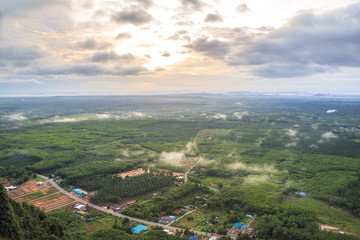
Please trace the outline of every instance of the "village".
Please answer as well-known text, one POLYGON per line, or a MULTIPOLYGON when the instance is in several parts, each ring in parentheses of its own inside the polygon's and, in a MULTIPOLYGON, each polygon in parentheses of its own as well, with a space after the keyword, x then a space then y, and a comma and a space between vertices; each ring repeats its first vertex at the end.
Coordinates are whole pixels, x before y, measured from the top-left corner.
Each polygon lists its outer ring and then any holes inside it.
MULTIPOLYGON (((92 207, 90 200, 94 192, 88 192, 82 189, 69 186, 66 190, 66 194, 59 190, 53 185, 61 182, 61 179, 57 178, 47 180, 37 176, 36 178, 25 183, 15 186, 8 182, 4 183, 10 197, 17 202, 26 202, 42 209, 46 213, 63 209, 70 211, 78 217, 82 217, 87 215, 89 211, 100 211, 92 207)), ((187 204, 181 208, 172 210, 173 215, 160 216, 155 226, 160 226, 164 228, 164 232, 170 235, 178 235, 184 237, 186 233, 194 233, 188 239, 218 239, 223 235, 193 231, 176 227, 172 227, 173 224, 199 209, 199 207, 191 204, 187 204)), ((246 226, 244 222, 234 223, 233 227, 227 231, 226 235, 235 240, 239 234, 252 234, 253 230, 252 225, 256 216, 247 215, 246 217, 250 220, 246 226)), ((121 214, 125 209, 133 204, 139 202, 135 199, 131 199, 118 204, 108 203, 99 207, 106 212, 114 215, 121 214)), ((142 234, 155 225, 139 224, 139 221, 131 221, 127 224, 131 227, 132 234, 142 234)), ((142 168, 125 173, 121 173, 121 177, 131 176, 142 173, 142 168)), ((173 185, 181 185, 183 180, 184 175, 177 174, 178 179, 173 185)), ((142 202, 152 201, 161 194, 155 192, 149 195, 152 197, 142 202)), ((212 184, 207 187, 215 194, 219 191, 212 184)), ((201 199, 206 206, 207 199, 196 195, 195 199, 201 199)), ((130 219, 135 219, 130 217, 130 219)))

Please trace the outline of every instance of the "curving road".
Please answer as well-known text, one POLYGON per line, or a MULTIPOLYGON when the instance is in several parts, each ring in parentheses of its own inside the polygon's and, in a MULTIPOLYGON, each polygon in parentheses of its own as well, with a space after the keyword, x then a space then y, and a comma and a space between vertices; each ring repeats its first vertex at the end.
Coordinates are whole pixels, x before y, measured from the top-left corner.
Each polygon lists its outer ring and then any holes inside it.
MULTIPOLYGON (((38 174, 37 175, 37 176, 42 178, 51 184, 51 185, 62 193, 71 198, 85 205, 87 205, 93 208, 106 213, 119 217, 124 218, 128 218, 129 220, 144 224, 144 225, 157 226, 173 231, 178 230, 176 231, 181 231, 181 230, 185 231, 185 229, 170 226, 152 222, 132 217, 117 213, 94 204, 88 202, 78 197, 77 197, 66 191, 56 184, 53 180, 48 178, 48 177, 38 174)), ((218 234, 217 234, 198 231, 193 231, 195 234, 200 235, 210 235, 223 236, 218 234)))

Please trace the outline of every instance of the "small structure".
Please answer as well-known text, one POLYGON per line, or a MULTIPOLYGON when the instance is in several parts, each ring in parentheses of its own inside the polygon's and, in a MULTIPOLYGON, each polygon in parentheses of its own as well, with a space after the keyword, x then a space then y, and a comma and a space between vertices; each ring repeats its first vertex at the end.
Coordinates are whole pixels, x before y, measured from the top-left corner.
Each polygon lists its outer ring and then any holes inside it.
POLYGON ((110 208, 111 209, 115 211, 117 211, 121 209, 120 205, 111 205, 110 208))
POLYGON ((146 226, 139 224, 141 225, 138 225, 130 230, 132 231, 130 232, 137 234, 141 232, 142 231, 146 230, 148 228, 146 226))
POLYGON ((296 195, 302 196, 306 196, 307 195, 303 192, 296 192, 296 195))
POLYGON ((209 189, 216 193, 217 192, 220 190, 213 188, 211 188, 209 189))
POLYGON ((39 182, 35 185, 40 186, 44 185, 44 182, 39 182))
POLYGON ((252 218, 252 215, 248 214, 245 216, 248 218, 252 218))
POLYGON ((171 222, 172 220, 173 219, 167 216, 164 216, 162 217, 161 218, 158 222, 163 224, 167 224, 171 222))
POLYGON ((172 232, 170 230, 166 229, 163 230, 163 231, 170 235, 172 235, 172 232))
POLYGON ((235 224, 234 227, 236 229, 241 229, 243 226, 244 225, 239 222, 235 224))
POLYGON ((169 219, 170 217, 173 221, 174 220, 177 218, 175 216, 169 216, 169 219))
POLYGON ((177 210, 172 211, 176 214, 180 214, 181 212, 181 211, 177 209, 177 210))
POLYGON ((220 238, 217 236, 212 236, 208 239, 211 240, 216 240, 220 238))
POLYGON ((8 187, 5 187, 6 191, 11 191, 17 189, 17 187, 12 185, 8 187))
POLYGON ((74 209, 81 211, 82 210, 85 208, 85 205, 80 204, 76 204, 74 207, 74 209))
POLYGON ((229 231, 228 235, 231 237, 237 237, 239 235, 240 231, 240 229, 233 229, 229 231))
POLYGON ((124 208, 136 202, 136 200, 132 200, 124 203, 122 203, 118 206, 121 208, 124 208))
POLYGON ((192 239, 195 240, 196 238, 196 236, 191 236, 189 237, 188 238, 188 239, 192 239))
POLYGON ((73 193, 74 192, 80 195, 86 195, 89 194, 85 191, 81 189, 73 189, 73 193))

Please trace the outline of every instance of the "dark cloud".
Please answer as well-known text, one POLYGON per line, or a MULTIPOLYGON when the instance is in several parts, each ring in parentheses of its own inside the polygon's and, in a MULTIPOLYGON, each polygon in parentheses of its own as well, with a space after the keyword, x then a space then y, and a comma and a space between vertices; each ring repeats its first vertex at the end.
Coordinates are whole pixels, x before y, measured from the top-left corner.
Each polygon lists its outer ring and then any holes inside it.
POLYGON ((260 76, 268 78, 283 78, 300 77, 307 76, 312 74, 323 73, 330 70, 329 69, 329 68, 319 65, 307 65, 292 63, 286 64, 288 63, 274 64, 271 63, 263 67, 257 69, 253 71, 257 76, 260 76))
POLYGON ((223 20, 223 18, 217 13, 211 13, 207 14, 207 15, 204 21, 207 22, 222 22, 223 20))
POLYGON ((152 0, 135 0, 135 2, 136 2, 143 6, 147 8, 153 6, 154 4, 152 0))
POLYGON ((178 22, 174 25, 181 26, 193 26, 195 23, 192 21, 180 21, 178 22))
POLYGON ((9 60, 20 61, 29 61, 41 58, 45 55, 40 49, 38 46, 29 46, 27 47, 15 45, 2 44, 1 46, 0 44, 0 60, 4 60, 9 61, 9 60))
POLYGON ((188 33, 188 31, 184 30, 178 30, 180 31, 176 31, 173 35, 168 38, 168 40, 188 40, 191 38, 187 35, 188 33))
POLYGON ((78 42, 75 45, 76 48, 87 49, 99 50, 108 48, 112 46, 110 43, 105 42, 101 42, 97 41, 94 39, 86 39, 86 40, 78 42))
POLYGON ((133 55, 129 53, 121 55, 119 55, 114 52, 98 52, 94 54, 91 59, 94 62, 107 62, 111 61, 124 62, 129 62, 135 59, 134 55, 133 55))
POLYGON ((222 58, 229 53, 229 47, 230 47, 228 43, 220 41, 215 39, 213 40, 209 40, 208 37, 201 37, 184 46, 187 48, 192 49, 192 50, 214 58, 222 58))
POLYGON ((244 4, 239 4, 237 8, 236 9, 237 11, 244 14, 250 11, 250 10, 247 5, 248 4, 242 3, 244 4))
POLYGON ((117 40, 124 39, 128 39, 132 38, 132 37, 131 33, 127 32, 121 32, 123 33, 119 33, 116 37, 117 40))
POLYGON ((264 77, 274 78, 304 76, 327 71, 331 71, 337 70, 341 67, 360 67, 360 2, 347 7, 329 12, 321 15, 317 15, 311 12, 306 12, 302 13, 293 19, 286 25, 265 35, 259 39, 248 43, 244 49, 228 58, 231 65, 258 65, 254 73, 264 77))
POLYGON ((126 67, 108 68, 101 65, 95 64, 74 64, 76 65, 62 66, 58 66, 46 67, 34 69, 34 68, 23 71, 21 74, 34 75, 73 75, 90 76, 107 75, 120 76, 135 75, 139 75, 144 73, 148 70, 143 67, 134 66, 126 67))
POLYGON ((112 18, 116 23, 121 24, 132 24, 136 26, 142 25, 153 21, 154 20, 153 16, 149 14, 149 13, 142 9, 129 9, 131 10, 126 10, 115 13, 112 17, 112 18))
POLYGON ((198 0, 181 0, 182 5, 187 8, 193 10, 197 11, 201 11, 206 5, 206 4, 198 0))
POLYGON ((168 52, 166 51, 162 53, 161 56, 165 57, 169 57, 172 55, 168 52))

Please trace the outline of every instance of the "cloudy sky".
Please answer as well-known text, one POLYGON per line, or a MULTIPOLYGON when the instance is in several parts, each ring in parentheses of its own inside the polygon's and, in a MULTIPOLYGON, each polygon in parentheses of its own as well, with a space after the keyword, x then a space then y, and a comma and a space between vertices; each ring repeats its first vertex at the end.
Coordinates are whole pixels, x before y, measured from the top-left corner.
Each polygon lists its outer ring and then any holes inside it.
POLYGON ((360 93, 360 1, 353 0, 180 0, 1 0, 0 9, 0 95, 27 94, 89 93, 173 92, 207 91, 211 92, 234 91, 295 91, 347 93, 360 93))

